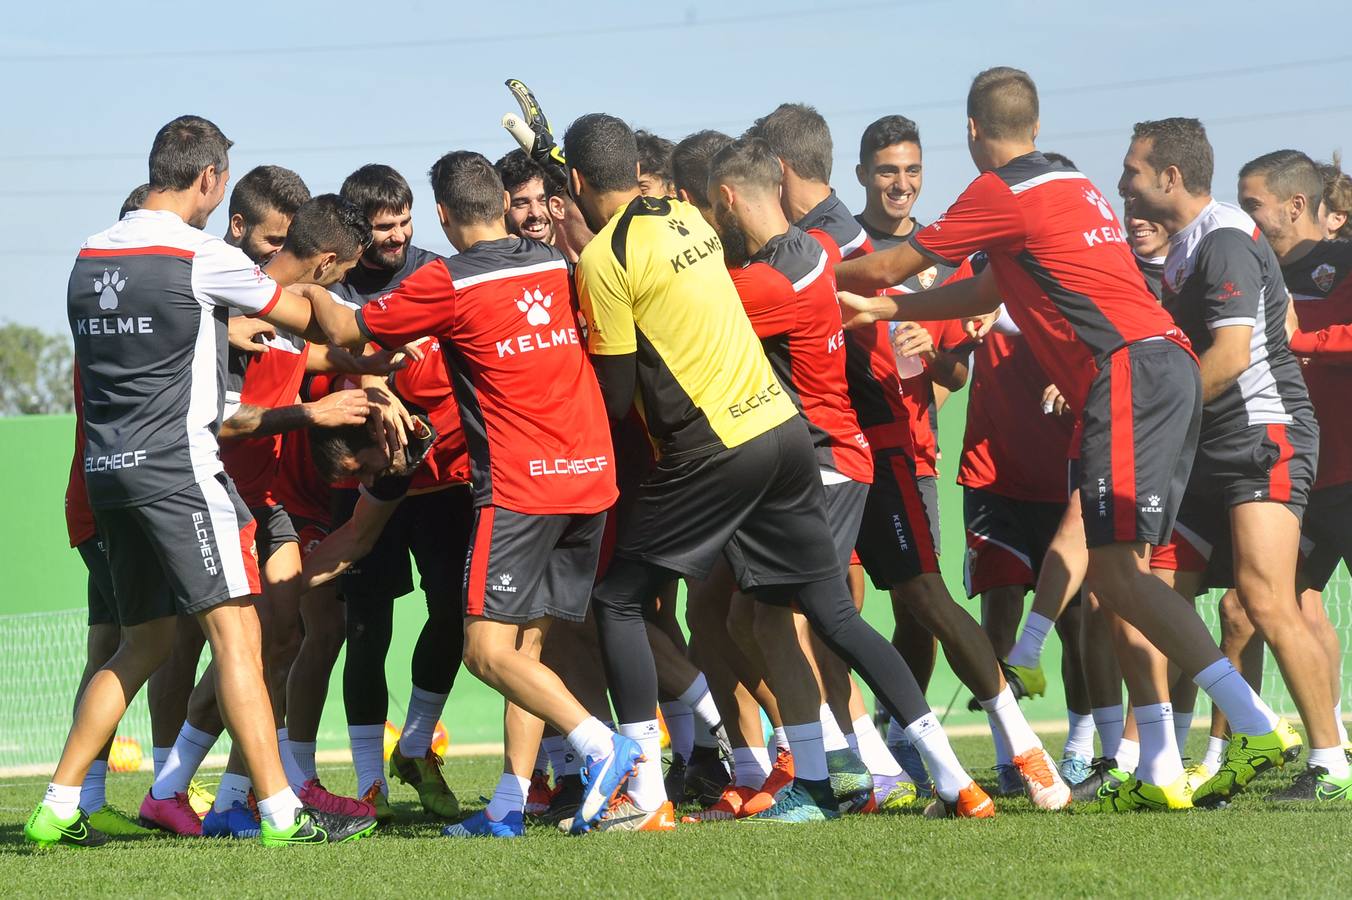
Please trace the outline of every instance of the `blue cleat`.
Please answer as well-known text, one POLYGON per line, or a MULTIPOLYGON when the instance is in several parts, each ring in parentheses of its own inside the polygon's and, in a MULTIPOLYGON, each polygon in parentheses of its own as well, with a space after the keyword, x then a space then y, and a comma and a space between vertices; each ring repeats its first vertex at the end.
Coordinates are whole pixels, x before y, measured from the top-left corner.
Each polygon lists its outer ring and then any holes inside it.
POLYGON ((260 836, 261 826, 259 820, 254 812, 247 804, 235 801, 229 810, 221 812, 213 808, 207 812, 202 821, 202 833, 204 837, 254 839, 260 836))
POLYGON ((519 837, 524 834, 523 813, 516 811, 511 812, 499 822, 488 818, 486 810, 482 810, 461 822, 446 826, 442 829, 442 835, 449 837, 479 837, 510 838, 519 837))
POLYGON ((744 820, 751 823, 764 824, 801 824, 824 821, 839 818, 841 814, 837 808, 836 799, 828 780, 814 785, 801 779, 795 779, 791 786, 777 799, 773 806, 744 820))
POLYGON ((608 755, 597 758, 589 756, 585 761, 582 775, 585 791, 570 830, 572 834, 580 834, 590 830, 599 821, 610 805, 610 801, 636 771, 638 763, 645 760, 639 744, 622 735, 612 734, 612 748, 608 755))
POLYGON ((1070 786, 1078 785, 1093 774, 1092 760, 1072 753, 1066 753, 1062 758, 1059 765, 1059 769, 1062 779, 1070 786))

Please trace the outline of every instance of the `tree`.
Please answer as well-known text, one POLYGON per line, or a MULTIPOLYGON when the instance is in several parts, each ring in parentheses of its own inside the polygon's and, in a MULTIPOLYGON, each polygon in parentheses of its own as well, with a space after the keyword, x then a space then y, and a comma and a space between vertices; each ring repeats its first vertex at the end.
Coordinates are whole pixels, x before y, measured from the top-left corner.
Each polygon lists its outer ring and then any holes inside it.
POLYGON ((69 336, 49 334, 33 327, 10 323, 0 324, 0 416, 69 413, 73 411, 72 381, 74 359, 69 336))

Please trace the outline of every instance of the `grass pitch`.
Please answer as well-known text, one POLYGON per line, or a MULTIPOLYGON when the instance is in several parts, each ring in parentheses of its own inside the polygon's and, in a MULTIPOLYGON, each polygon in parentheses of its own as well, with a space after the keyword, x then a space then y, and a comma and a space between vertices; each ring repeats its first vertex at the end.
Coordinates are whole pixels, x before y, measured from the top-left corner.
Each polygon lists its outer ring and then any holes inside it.
MULTIPOLYGON (((854 817, 814 826, 767 828, 737 822, 679 827, 674 834, 589 835, 574 839, 538 826, 520 840, 455 840, 439 837, 440 823, 422 814, 413 791, 397 784, 391 797, 399 817, 395 824, 354 845, 266 850, 255 843, 161 837, 118 841, 98 850, 33 850, 23 843, 22 825, 46 785, 40 778, 0 780, 0 894, 7 896, 272 896, 470 896, 876 896, 882 894, 923 896, 1074 897, 1347 896, 1352 895, 1352 805, 1273 809, 1260 796, 1290 776, 1269 773, 1227 810, 1163 815, 1089 816, 1039 813, 1023 799, 997 799, 998 815, 994 821, 928 821, 912 814, 854 817)), ((500 762, 493 758, 449 759, 446 777, 468 811, 497 781, 500 762)), ((147 774, 110 775, 109 799, 124 811, 135 811, 150 781, 147 774)), ((991 774, 989 741, 977 738, 956 739, 957 752, 984 783, 991 774)), ((341 792, 355 789, 351 770, 344 765, 320 771, 327 785, 341 792)), ((1202 739, 1195 734, 1190 750, 1200 751, 1202 739)))

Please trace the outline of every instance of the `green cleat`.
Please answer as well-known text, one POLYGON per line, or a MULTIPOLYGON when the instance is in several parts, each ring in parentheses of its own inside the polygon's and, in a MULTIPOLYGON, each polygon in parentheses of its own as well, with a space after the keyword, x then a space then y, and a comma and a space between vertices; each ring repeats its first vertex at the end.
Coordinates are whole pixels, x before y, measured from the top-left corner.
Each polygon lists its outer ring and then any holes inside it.
MULTIPOLYGON (((1227 747, 1220 767, 1212 777, 1198 787, 1193 796, 1193 805, 1203 808, 1211 808, 1223 805, 1246 787, 1261 773, 1275 767, 1283 767, 1292 746, 1292 738, 1299 738, 1283 719, 1273 731, 1262 735, 1233 734, 1227 747)), ((1296 752, 1299 753, 1299 744, 1295 744, 1296 752)))
POLYGON ((1104 790, 1113 790, 1128 779, 1130 773, 1118 768, 1115 758, 1097 757, 1092 760, 1090 774, 1079 783, 1070 788, 1072 803, 1081 803, 1092 802, 1098 798, 1104 790))
POLYGON ((1283 717, 1278 723, 1275 730, 1282 746, 1282 755, 1285 762, 1294 762, 1299 759, 1303 748, 1303 739, 1290 722, 1283 717))
POLYGON ((89 823, 89 817, 81 810, 77 810, 76 815, 68 820, 62 821, 44 804, 39 804, 25 825, 24 832, 26 839, 42 848, 58 845, 84 847, 98 847, 108 842, 107 835, 91 827, 89 823))
POLYGON ((827 751, 826 755, 831 789, 835 797, 838 811, 842 813, 856 813, 871 810, 874 806, 874 784, 870 771, 857 754, 848 748, 827 751))
POLYGON ((1036 697, 1043 696, 1046 690, 1047 679, 1040 663, 1035 667, 1016 666, 1001 660, 1001 668, 1016 698, 1036 697))
POLYGON ((1159 786, 1140 781, 1135 775, 1129 775, 1126 780, 1114 786, 1104 786, 1094 801, 1073 809, 1076 813, 1085 814, 1151 811, 1165 812, 1193 808, 1192 793, 1186 772, 1169 785, 1159 786))
POLYGON ((106 805, 88 816, 90 826, 99 831, 110 836, 144 836, 154 834, 152 830, 142 826, 136 821, 119 810, 111 806, 106 805))
POLYGON ((878 810, 884 812, 892 812, 910 809, 918 804, 920 800, 918 789, 915 784, 900 777, 893 779, 875 780, 875 796, 878 810))
POLYGON ((396 745, 390 758, 389 775, 412 787, 417 791, 424 810, 430 814, 444 818, 453 819, 459 817, 460 811, 458 800, 447 785, 442 774, 442 758, 430 750, 422 759, 411 759, 404 756, 396 745))
POLYGON ((259 841, 265 846, 274 847, 307 844, 341 843, 355 841, 371 833, 376 827, 376 819, 371 816, 351 816, 333 813, 325 813, 312 808, 303 808, 297 811, 294 824, 288 828, 280 829, 272 827, 265 818, 260 823, 259 841))
POLYGON ((771 807, 742 821, 754 823, 778 825, 818 822, 839 818, 840 814, 836 807, 834 794, 828 782, 820 782, 814 785, 796 778, 771 807))
POLYGON ((384 789, 385 785, 383 779, 377 779, 360 799, 367 803, 374 808, 377 822, 381 824, 387 824, 395 819, 395 814, 389 803, 387 795, 384 789))
POLYGON ((1347 801, 1352 798, 1352 776, 1341 779, 1335 778, 1322 766, 1308 766, 1305 770, 1296 776, 1292 783, 1285 788, 1268 794, 1265 799, 1272 802, 1286 802, 1315 801, 1320 802, 1347 801))

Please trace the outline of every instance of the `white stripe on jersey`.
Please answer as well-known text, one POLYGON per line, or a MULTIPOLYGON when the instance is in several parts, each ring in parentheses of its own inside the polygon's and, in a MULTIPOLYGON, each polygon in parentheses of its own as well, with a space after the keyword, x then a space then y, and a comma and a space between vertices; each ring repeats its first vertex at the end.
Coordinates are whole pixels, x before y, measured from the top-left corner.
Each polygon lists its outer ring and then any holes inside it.
POLYGON ((795 292, 800 292, 805 288, 816 280, 825 270, 827 262, 827 254, 823 250, 815 267, 808 273, 792 285, 795 292))
POLYGON ((1295 420, 1286 410, 1269 363, 1266 332, 1267 292, 1262 290, 1259 297, 1256 318, 1250 340, 1250 364, 1239 376, 1238 383, 1250 425, 1267 424, 1290 424, 1295 420))
POLYGON ((861 226, 855 238, 840 247, 842 258, 846 258, 863 244, 867 240, 868 236, 861 226))
POLYGON ((1076 179, 1087 180, 1087 176, 1077 171, 1052 171, 1034 177, 1008 187, 1011 193, 1018 194, 1051 181, 1060 180, 1076 179))
POLYGON ((218 382, 219 347, 216 322, 209 306, 204 304, 198 313, 198 326, 190 370, 190 394, 184 422, 194 482, 202 483, 223 470, 219 455, 219 444, 212 430, 223 410, 223 400, 218 382))
POLYGON ((251 595, 252 591, 244 561, 240 537, 242 523, 238 519, 236 507, 225 487, 213 476, 201 482, 200 487, 206 502, 214 536, 221 569, 232 599, 251 595))
POLYGON ((456 278, 452 271, 452 285, 457 290, 461 290, 477 284, 560 269, 567 270, 567 261, 560 258, 531 265, 512 268, 496 269, 482 274, 456 278))

